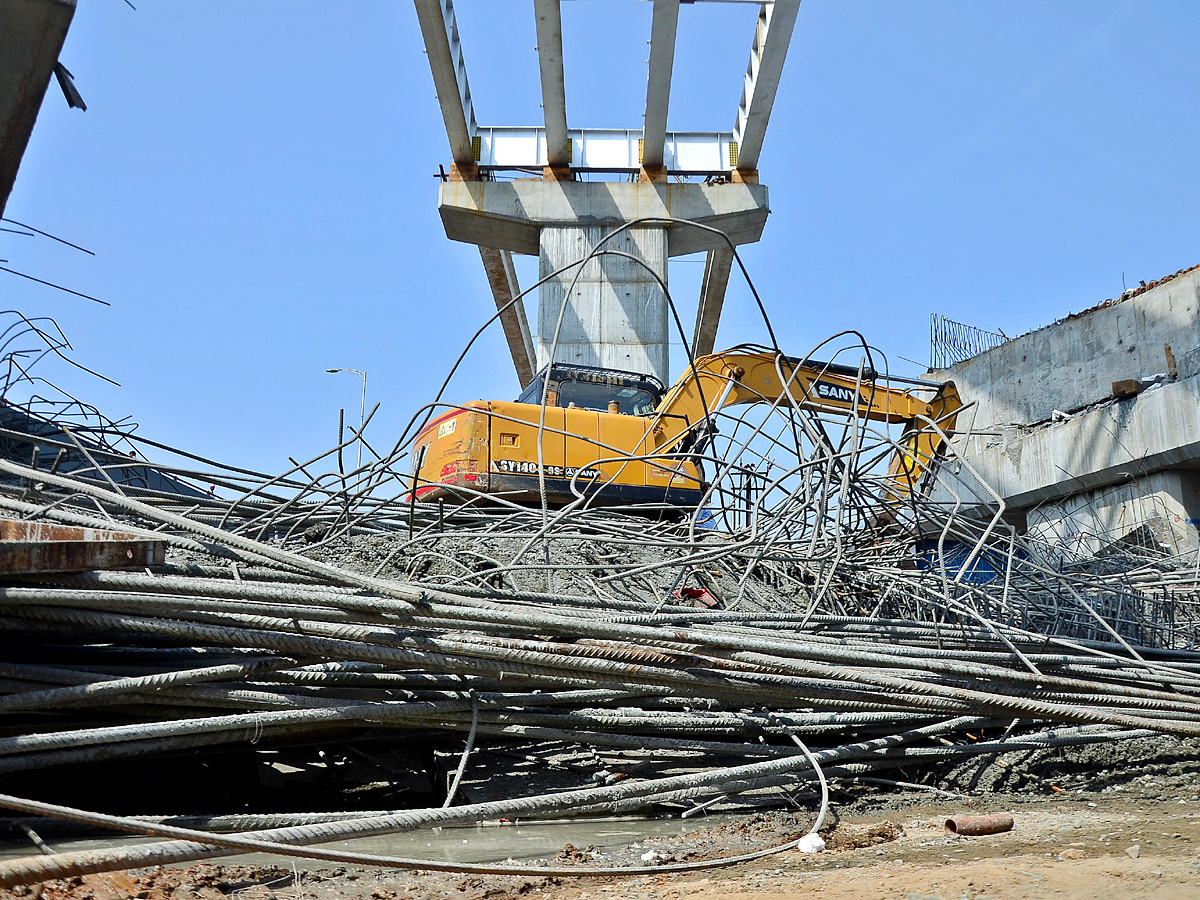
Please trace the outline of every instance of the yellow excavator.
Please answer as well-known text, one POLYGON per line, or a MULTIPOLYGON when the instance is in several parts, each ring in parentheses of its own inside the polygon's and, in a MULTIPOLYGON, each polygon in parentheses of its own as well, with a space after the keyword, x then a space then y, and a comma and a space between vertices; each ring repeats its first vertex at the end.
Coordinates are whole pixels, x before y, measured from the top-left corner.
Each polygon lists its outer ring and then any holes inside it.
POLYGON ((697 507, 708 493, 699 458, 714 430, 713 413, 736 404, 765 403, 839 413, 904 427, 890 466, 884 502, 898 502, 920 492, 962 405, 953 382, 939 384, 881 378, 874 370, 796 359, 765 348, 746 345, 696 359, 669 390, 652 376, 556 362, 541 371, 514 402, 476 400, 429 421, 415 438, 412 458, 413 500, 459 502, 486 494, 522 504, 540 503, 543 491, 550 506, 561 506, 585 495, 593 505, 664 504, 675 507, 697 507), (884 381, 907 381, 908 387, 887 386, 884 381))

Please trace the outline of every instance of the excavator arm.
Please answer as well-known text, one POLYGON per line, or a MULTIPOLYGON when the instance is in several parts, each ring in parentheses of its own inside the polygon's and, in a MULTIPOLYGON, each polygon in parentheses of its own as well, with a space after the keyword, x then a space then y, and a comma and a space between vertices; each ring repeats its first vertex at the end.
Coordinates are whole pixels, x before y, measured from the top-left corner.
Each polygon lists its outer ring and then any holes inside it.
POLYGON ((898 501, 916 493, 944 443, 942 432, 952 431, 961 402, 953 382, 901 389, 881 384, 878 374, 871 368, 857 368, 798 359, 771 350, 741 347, 697 359, 663 398, 647 433, 645 452, 683 452, 701 447, 712 426, 712 415, 727 406, 761 402, 822 411, 835 411, 874 421, 905 426, 890 466, 885 500, 898 501))

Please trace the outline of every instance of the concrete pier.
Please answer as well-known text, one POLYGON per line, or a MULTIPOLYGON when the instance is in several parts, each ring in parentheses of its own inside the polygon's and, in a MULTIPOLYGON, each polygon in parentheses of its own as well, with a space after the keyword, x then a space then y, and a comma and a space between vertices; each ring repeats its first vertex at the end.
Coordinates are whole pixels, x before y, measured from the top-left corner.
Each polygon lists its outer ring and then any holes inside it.
POLYGON ((649 274, 666 277, 666 257, 705 252, 708 256, 692 341, 699 354, 712 352, 733 258, 730 247, 759 240, 769 210, 766 188, 759 183, 759 160, 801 0, 779 0, 760 4, 733 130, 667 131, 680 0, 654 0, 650 32, 645 111, 639 128, 572 128, 567 114, 562 19, 559 0, 535 0, 536 44, 544 123, 520 126, 480 126, 477 122, 453 0, 415 0, 416 11, 454 162, 439 191, 439 210, 448 238, 478 245, 521 387, 531 382, 533 368, 554 359, 622 368, 670 379, 665 307, 662 289, 649 274), (579 276, 578 289, 567 293, 560 278, 540 289, 538 351, 519 309, 511 308, 518 291, 510 254, 539 255, 542 274, 585 257, 598 238, 620 226, 636 224, 641 231, 618 238, 642 265, 606 260, 579 276))
MULTIPOLYGON (((449 238, 489 246, 505 251, 539 256, 541 277, 581 260, 618 226, 649 219, 654 221, 631 227, 608 241, 604 247, 634 257, 603 256, 581 268, 570 268, 540 287, 536 346, 537 368, 549 363, 551 345, 555 345, 554 360, 634 371, 670 381, 669 351, 671 328, 665 296, 658 279, 666 283, 668 257, 704 251, 729 254, 725 236, 738 245, 759 240, 769 211, 766 186, 732 181, 721 184, 672 184, 649 181, 591 182, 530 179, 514 181, 449 181, 440 185, 439 212, 449 238), (688 224, 697 223, 720 230, 720 234, 688 224)), ((720 308, 706 319, 712 333, 720 308)))
POLYGON ((617 251, 643 261, 644 265, 622 256, 602 255, 580 267, 571 265, 583 258, 605 238, 611 226, 549 226, 541 229, 540 278, 566 266, 571 266, 540 288, 537 341, 537 367, 549 363, 552 344, 556 361, 618 369, 653 375, 664 381, 669 381, 669 318, 666 298, 658 279, 667 279, 667 229, 663 227, 630 228, 605 242, 602 249, 617 251))

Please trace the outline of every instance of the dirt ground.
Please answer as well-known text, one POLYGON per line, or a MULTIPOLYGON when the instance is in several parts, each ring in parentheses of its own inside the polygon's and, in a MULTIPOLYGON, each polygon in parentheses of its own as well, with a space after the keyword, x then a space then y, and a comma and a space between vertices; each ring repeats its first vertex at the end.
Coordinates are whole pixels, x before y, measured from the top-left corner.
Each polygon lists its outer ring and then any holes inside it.
MULTIPOLYGON (((829 850, 809 856, 792 850, 739 865, 705 871, 619 878, 565 878, 538 876, 533 862, 529 876, 486 876, 370 869, 294 869, 285 862, 272 868, 203 864, 187 868, 88 876, 3 892, 0 897, 47 900, 225 900, 439 900, 445 898, 504 900, 532 896, 565 900, 719 898, 737 894, 766 897, 883 898, 890 900, 1003 900, 1007 898, 1068 898, 1082 900, 1143 897, 1179 900, 1200 899, 1200 798, 1190 791, 1169 798, 1080 794, 995 797, 968 803, 948 799, 935 802, 913 795, 911 806, 892 797, 887 811, 842 817, 827 835, 829 850), (1017 824, 1008 834, 966 838, 947 832, 943 824, 949 815, 1010 811, 1017 824)), ((550 864, 593 866, 640 863, 647 855, 662 864, 740 854, 805 832, 805 815, 767 813, 730 824, 699 828, 679 836, 649 839, 609 853, 567 845, 550 864)))

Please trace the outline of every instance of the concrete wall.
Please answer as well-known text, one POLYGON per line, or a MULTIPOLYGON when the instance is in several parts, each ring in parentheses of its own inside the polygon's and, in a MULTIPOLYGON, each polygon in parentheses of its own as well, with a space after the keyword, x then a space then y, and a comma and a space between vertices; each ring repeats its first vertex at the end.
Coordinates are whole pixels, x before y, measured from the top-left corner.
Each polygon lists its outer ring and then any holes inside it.
POLYGON ((973 416, 976 427, 1015 423, 1031 424, 1051 419, 1055 411, 1070 412, 1111 397, 1111 382, 1168 372, 1165 343, 1172 347, 1181 380, 1200 374, 1200 270, 1195 270, 1132 298, 1082 314, 1015 339, 978 356, 932 375, 939 380, 954 380, 965 402, 977 403, 973 416))
POLYGON ((1095 554, 1127 538, 1176 552, 1196 549, 1200 502, 1200 269, 1174 278, 1133 297, 1076 316, 1021 337, 932 376, 955 381, 965 403, 975 404, 959 417, 960 436, 953 441, 957 461, 943 468, 931 499, 984 513, 996 506, 988 485, 1003 498, 1010 520, 1064 553, 1095 554), (1134 397, 1113 399, 1112 382, 1158 375, 1165 378, 1134 397), (1164 345, 1171 346, 1177 370, 1173 379, 1164 345))
POLYGON ((1167 469, 1200 469, 1200 375, 1173 383, 1158 385, 1133 398, 1114 401, 1058 421, 1034 426, 1005 426, 955 442, 955 451, 966 463, 955 477, 953 466, 943 472, 944 487, 935 493, 935 498, 950 501, 956 493, 968 504, 991 503, 991 497, 968 472, 972 468, 984 482, 992 486, 1012 508, 1023 509, 1167 469))

